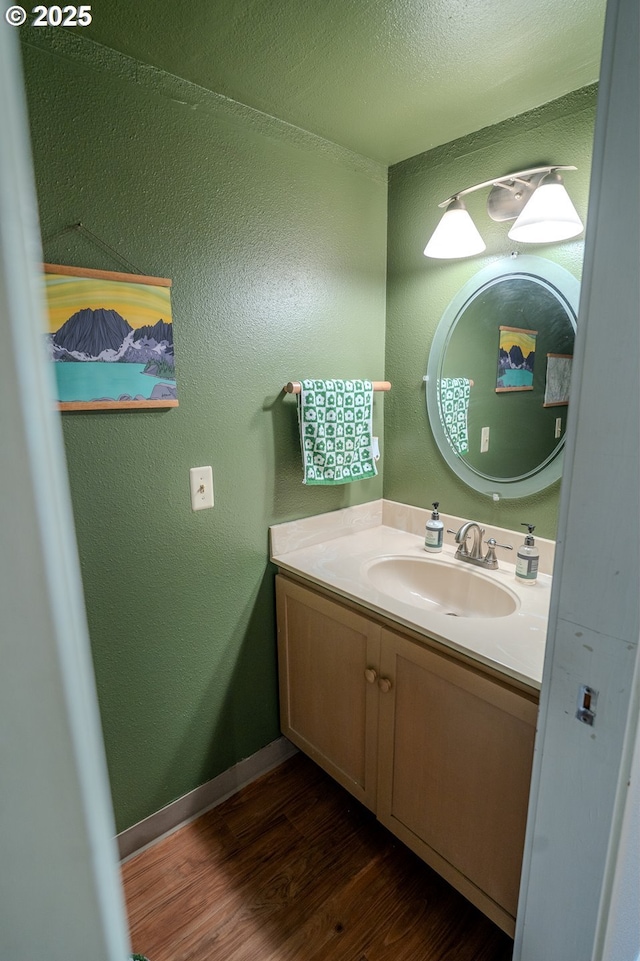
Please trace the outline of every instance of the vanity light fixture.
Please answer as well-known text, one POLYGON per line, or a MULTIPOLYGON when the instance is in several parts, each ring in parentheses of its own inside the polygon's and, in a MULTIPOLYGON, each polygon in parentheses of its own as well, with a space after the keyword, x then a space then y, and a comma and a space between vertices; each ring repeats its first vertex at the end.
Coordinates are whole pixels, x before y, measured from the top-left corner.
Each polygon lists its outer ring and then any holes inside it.
POLYGON ((527 169, 477 184, 456 193, 438 205, 446 210, 424 251, 426 257, 441 259, 457 259, 481 253, 486 247, 461 198, 465 195, 483 188, 491 187, 487 202, 488 216, 495 221, 515 221, 508 234, 510 239, 524 243, 545 243, 556 242, 576 236, 583 230, 583 225, 577 212, 566 191, 559 170, 575 170, 576 166, 554 165, 527 169))
POLYGON ((446 211, 437 226, 424 251, 425 256, 440 259, 461 258, 481 253, 485 250, 486 246, 463 202, 457 196, 448 202, 446 211))

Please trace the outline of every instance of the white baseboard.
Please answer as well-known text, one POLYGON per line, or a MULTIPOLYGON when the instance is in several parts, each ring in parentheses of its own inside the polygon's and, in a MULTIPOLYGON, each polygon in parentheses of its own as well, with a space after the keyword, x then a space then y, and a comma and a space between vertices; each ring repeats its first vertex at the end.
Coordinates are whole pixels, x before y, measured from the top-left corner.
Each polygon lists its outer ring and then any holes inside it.
POLYGON ((279 765, 297 752, 297 748, 285 737, 280 737, 248 758, 244 759, 219 775, 117 835, 117 840, 121 861, 127 860, 136 854, 223 801, 251 782, 279 765))

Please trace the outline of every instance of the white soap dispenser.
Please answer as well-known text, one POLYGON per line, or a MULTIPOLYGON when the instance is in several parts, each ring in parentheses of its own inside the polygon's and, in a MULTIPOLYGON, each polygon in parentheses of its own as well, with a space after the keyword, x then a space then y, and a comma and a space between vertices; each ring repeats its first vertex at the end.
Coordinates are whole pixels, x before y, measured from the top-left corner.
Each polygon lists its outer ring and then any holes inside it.
POLYGON ((521 584, 530 585, 535 585, 538 573, 539 559, 539 550, 535 545, 535 541, 533 536, 534 526, 523 522, 522 526, 528 527, 528 533, 525 537, 524 544, 517 550, 516 573, 516 577, 521 584))
POLYGON ((439 502, 432 502, 433 509, 430 520, 426 524, 425 540, 424 549, 428 552, 441 552, 443 547, 444 523, 440 520, 438 510, 439 502))

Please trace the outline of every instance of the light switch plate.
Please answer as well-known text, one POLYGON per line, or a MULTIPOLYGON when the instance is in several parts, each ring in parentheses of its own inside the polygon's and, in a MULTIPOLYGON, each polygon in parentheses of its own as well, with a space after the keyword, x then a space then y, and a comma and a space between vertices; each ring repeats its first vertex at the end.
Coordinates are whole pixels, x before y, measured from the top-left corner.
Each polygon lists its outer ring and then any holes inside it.
POLYGON ((195 468, 190 469, 190 479, 191 507, 195 511, 214 507, 213 479, 211 466, 195 468))
POLYGON ((481 441, 480 452, 487 452, 489 448, 489 439, 490 429, 488 426, 481 429, 481 441))

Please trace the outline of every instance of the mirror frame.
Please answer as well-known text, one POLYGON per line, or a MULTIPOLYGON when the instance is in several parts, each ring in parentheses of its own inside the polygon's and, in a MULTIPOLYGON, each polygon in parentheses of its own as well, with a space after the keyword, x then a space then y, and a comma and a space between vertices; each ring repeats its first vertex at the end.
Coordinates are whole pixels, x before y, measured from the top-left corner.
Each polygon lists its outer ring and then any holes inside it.
POLYGON ((446 437, 440 414, 440 401, 438 387, 442 366, 442 356, 460 315, 469 302, 489 284, 503 277, 512 279, 518 275, 543 282, 543 287, 551 288, 565 308, 575 333, 580 293, 580 281, 566 269, 541 257, 524 255, 501 260, 480 270, 459 290, 445 310, 438 324, 429 353, 426 381, 426 404, 429 423, 439 451, 450 468, 465 484, 480 493, 503 498, 514 498, 528 496, 544 489, 560 479, 562 472, 564 435, 549 456, 533 471, 510 478, 497 478, 483 475, 467 465, 461 456, 454 451, 446 437))

